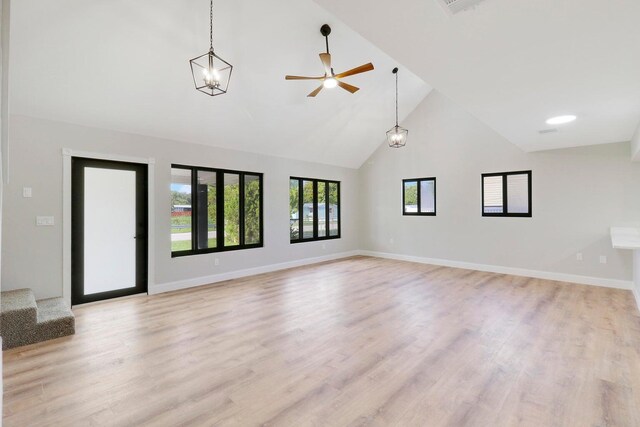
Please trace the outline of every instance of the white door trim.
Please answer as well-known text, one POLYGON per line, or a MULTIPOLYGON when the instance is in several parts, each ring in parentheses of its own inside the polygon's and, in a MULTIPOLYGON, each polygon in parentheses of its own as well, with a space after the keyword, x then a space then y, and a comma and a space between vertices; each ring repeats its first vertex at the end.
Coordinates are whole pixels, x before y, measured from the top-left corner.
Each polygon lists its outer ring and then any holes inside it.
POLYGON ((148 282, 147 290, 153 288, 155 281, 155 225, 154 174, 155 158, 145 158, 74 150, 67 148, 62 148, 63 172, 63 220, 62 224, 63 236, 63 261, 62 294, 64 300, 71 306, 71 218, 72 203, 71 178, 72 157, 79 157, 113 161, 147 164, 148 168, 148 282))

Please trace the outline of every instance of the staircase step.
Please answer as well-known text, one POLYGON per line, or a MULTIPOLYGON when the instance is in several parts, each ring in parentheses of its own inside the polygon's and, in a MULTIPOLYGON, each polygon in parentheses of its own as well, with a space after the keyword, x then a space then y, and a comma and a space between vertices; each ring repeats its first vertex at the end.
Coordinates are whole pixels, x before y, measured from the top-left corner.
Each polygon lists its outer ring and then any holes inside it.
POLYGON ((0 334, 3 338, 3 349, 14 347, 22 344, 24 338, 21 331, 34 329, 37 321, 37 304, 33 292, 29 289, 18 289, 0 293, 0 334))
POLYGON ((50 298, 37 301, 38 310, 36 330, 37 335, 37 341, 42 341, 75 334, 75 318, 71 310, 62 298, 50 298))
POLYGON ((1 299, 0 310, 3 315, 17 311, 37 309, 36 301, 33 293, 31 289, 18 289, 16 290, 4 291, 0 293, 1 299))
POLYGON ((51 339, 74 334, 75 330, 75 319, 73 313, 62 298, 52 298, 36 301, 33 292, 29 289, 14 290, 2 292, 0 296, 1 301, 0 320, 0 334, 3 338, 2 343, 3 350, 39 342, 51 339))
POLYGON ((37 323, 40 324, 66 319, 74 319, 74 316, 71 310, 62 298, 50 298, 37 301, 38 314, 37 315, 37 323))

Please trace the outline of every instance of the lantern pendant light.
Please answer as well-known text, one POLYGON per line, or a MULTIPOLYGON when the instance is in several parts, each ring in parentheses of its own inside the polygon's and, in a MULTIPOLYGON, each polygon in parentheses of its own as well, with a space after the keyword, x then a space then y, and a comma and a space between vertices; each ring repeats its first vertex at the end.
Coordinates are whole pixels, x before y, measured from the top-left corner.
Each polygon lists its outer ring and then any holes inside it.
POLYGON ((395 76, 396 98, 396 123, 394 127, 389 130, 386 134, 389 147, 394 148, 400 148, 405 146, 408 134, 408 130, 403 128, 399 126, 398 119, 398 69, 396 66, 392 71, 395 76))
POLYGON ((210 0, 210 48, 208 52, 190 60, 190 64, 194 83, 197 90, 210 96, 215 96, 227 93, 229 83, 233 67, 232 65, 223 59, 214 52, 213 43, 213 0, 210 0))

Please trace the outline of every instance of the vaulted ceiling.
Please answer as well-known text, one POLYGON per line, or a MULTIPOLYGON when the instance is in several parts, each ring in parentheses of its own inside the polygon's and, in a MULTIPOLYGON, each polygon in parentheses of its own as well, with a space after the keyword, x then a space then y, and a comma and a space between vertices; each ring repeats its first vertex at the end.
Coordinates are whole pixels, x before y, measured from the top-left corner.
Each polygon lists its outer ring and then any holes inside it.
MULTIPOLYGON (((209 50, 209 2, 205 0, 176 1, 172 0, 66 0, 60 1, 20 0, 11 3, 10 98, 11 113, 202 144, 356 168, 384 141, 385 133, 394 123, 394 78, 391 71, 397 62, 311 0, 215 0, 214 44, 217 53, 235 66, 228 95, 211 98, 194 90, 188 60, 209 50), (284 74, 321 75, 323 68, 318 56, 326 46, 318 28, 325 22, 333 26, 330 43, 336 73, 372 61, 376 70, 344 80, 361 88, 354 96, 340 89, 326 90, 313 100, 305 96, 317 86, 317 82, 286 82, 284 74)), ((400 106, 401 118, 410 113, 432 89, 413 73, 402 69, 400 106)))
POLYGON ((215 0, 215 52, 235 65, 229 94, 212 99, 194 90, 187 60, 208 50, 208 1, 200 0, 183 1, 69 0, 50 2, 22 0, 11 3, 10 113, 241 150, 358 168, 384 140, 384 132, 393 125, 393 66, 401 66, 400 109, 402 120, 435 88, 526 152, 630 140, 640 121, 640 26, 640 2, 633 0, 484 0, 475 8, 451 16, 443 11, 439 0, 215 0), (284 74, 318 75, 322 70, 318 55, 325 47, 318 28, 326 22, 334 28, 330 39, 335 69, 344 70, 371 61, 377 70, 347 80, 363 89, 353 96, 339 89, 325 90, 315 100, 305 97, 316 86, 315 82, 285 82, 284 74), (563 126, 546 126, 545 119, 559 114, 576 114, 579 120, 563 126), (540 134, 554 127, 556 132, 540 134))
POLYGON ((525 150, 531 151, 625 141, 629 141, 640 121, 640 2, 632 0, 484 0, 472 9, 452 15, 445 13, 440 0, 389 0, 373 2, 369 0, 315 0, 366 38, 409 68, 434 88, 456 102, 510 141, 525 150), (569 125, 549 126, 545 122, 548 117, 574 113, 579 119, 569 125), (558 132, 538 133, 556 127, 558 132))

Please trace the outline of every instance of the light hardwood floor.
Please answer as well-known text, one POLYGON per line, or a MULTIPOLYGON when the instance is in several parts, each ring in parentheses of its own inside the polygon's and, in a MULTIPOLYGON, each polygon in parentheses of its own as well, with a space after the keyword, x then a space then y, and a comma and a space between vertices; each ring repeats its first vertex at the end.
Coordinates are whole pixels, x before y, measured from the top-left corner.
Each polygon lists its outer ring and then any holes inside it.
POLYGON ((3 410, 4 426, 172 425, 394 426, 640 426, 640 319, 631 292, 357 256, 349 259, 252 277, 200 288, 148 297, 143 296, 75 308, 77 335, 4 352, 5 405, 3 410))

